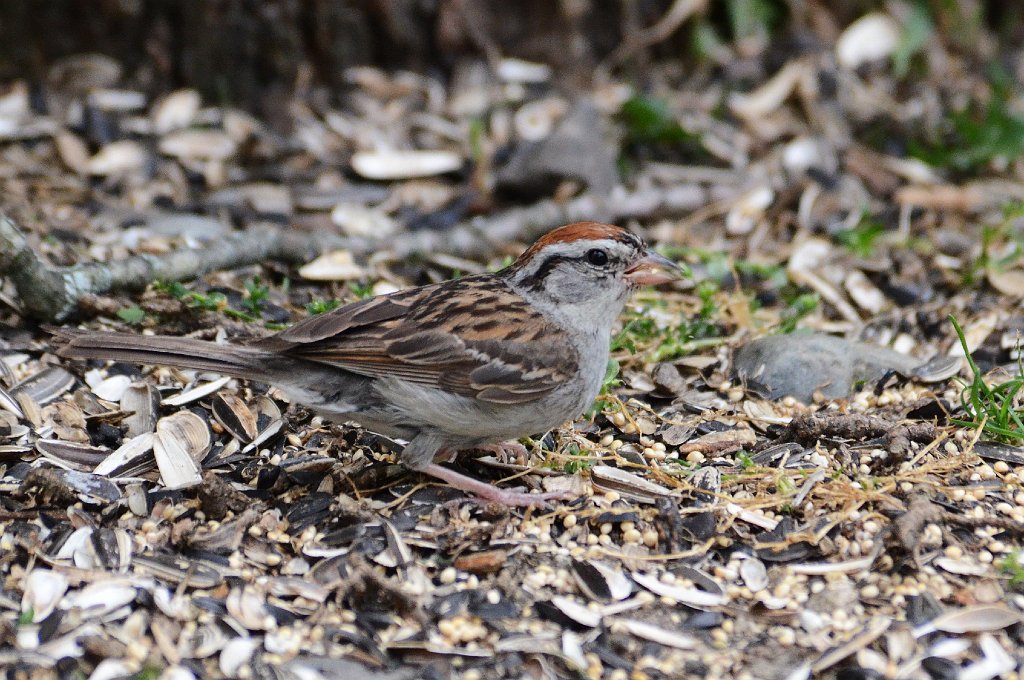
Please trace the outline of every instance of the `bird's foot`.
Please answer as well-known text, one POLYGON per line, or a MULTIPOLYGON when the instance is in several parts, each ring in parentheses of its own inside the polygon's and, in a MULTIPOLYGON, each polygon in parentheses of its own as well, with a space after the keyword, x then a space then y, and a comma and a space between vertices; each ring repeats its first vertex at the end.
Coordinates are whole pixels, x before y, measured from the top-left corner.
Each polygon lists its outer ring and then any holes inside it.
POLYGON ((526 465, 529 459, 529 450, 522 444, 516 441, 509 441, 493 444, 477 446, 476 449, 487 452, 492 453, 500 463, 508 465, 513 464, 526 465))
POLYGON ((419 471, 444 481, 453 487, 473 494, 477 499, 507 506, 548 508, 550 501, 566 499, 570 496, 565 492, 559 492, 532 494, 524 491, 503 489, 465 475, 435 463, 431 463, 419 471))

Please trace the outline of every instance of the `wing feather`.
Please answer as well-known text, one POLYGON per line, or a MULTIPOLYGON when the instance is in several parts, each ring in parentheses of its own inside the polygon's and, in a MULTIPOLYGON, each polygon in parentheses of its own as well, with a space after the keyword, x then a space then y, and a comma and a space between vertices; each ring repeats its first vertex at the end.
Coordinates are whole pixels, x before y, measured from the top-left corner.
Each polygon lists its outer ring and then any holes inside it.
POLYGON ((563 332, 503 284, 495 285, 494 277, 488 275, 470 277, 357 302, 306 320, 256 345, 307 360, 335 366, 368 377, 380 378, 393 377, 494 403, 511 404, 531 402, 564 384, 577 371, 578 357, 568 342, 553 342, 551 338, 563 332))

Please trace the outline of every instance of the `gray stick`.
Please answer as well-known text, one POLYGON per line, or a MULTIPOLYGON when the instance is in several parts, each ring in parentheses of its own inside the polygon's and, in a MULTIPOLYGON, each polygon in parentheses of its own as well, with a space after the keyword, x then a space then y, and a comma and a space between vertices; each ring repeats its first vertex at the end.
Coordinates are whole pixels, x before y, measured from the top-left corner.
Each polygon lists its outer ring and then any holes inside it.
POLYGON ((183 249, 164 255, 137 255, 119 261, 60 267, 49 265, 33 250, 15 222, 0 215, 0 276, 8 277, 19 294, 23 313, 40 321, 62 322, 74 314, 82 297, 118 290, 139 290, 155 280, 173 281, 193 278, 215 270, 229 269, 269 260, 304 262, 327 250, 346 249, 357 255, 365 255, 382 247, 398 257, 434 252, 452 252, 467 257, 483 257, 494 253, 501 245, 518 240, 530 241, 556 225, 583 220, 612 221, 684 212, 701 205, 704 193, 695 186, 627 191, 621 188, 604 197, 588 193, 563 203, 545 199, 529 207, 512 209, 492 216, 475 218, 444 231, 422 231, 402 233, 388 241, 343 237, 327 232, 300 232, 261 223, 242 232, 230 234, 202 249, 183 249))

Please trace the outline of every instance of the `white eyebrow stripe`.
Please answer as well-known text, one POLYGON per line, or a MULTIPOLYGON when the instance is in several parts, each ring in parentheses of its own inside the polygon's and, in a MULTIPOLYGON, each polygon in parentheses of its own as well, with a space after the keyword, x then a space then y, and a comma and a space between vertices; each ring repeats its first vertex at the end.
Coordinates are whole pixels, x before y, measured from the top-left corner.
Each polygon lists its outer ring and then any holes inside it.
POLYGON ((563 257, 581 255, 593 248, 603 248, 608 249, 625 245, 620 241, 609 239, 599 239, 601 240, 588 241, 584 244, 583 242, 559 243, 549 245, 537 254, 543 253, 543 257, 534 259, 539 263, 549 259, 550 256, 559 255, 563 257))

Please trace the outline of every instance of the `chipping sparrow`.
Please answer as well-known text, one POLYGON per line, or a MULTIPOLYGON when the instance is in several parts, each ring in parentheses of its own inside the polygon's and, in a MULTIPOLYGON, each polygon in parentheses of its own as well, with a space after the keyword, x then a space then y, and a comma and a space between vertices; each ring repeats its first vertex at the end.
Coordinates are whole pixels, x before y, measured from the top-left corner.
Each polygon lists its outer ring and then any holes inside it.
POLYGON ((400 458, 407 467, 444 480, 483 499, 510 505, 541 505, 560 494, 535 494, 501 489, 445 468, 434 460, 455 450, 482 446, 547 430, 581 414, 598 395, 608 361, 611 329, 635 287, 677 279, 680 267, 648 249, 640 237, 613 225, 585 222, 563 226, 542 237, 508 267, 496 273, 480 274, 358 301, 301 322, 280 333, 240 346, 177 337, 57 330, 61 356, 156 364, 212 371, 274 384, 292 399, 335 421, 355 421, 370 430, 409 441, 400 458))

